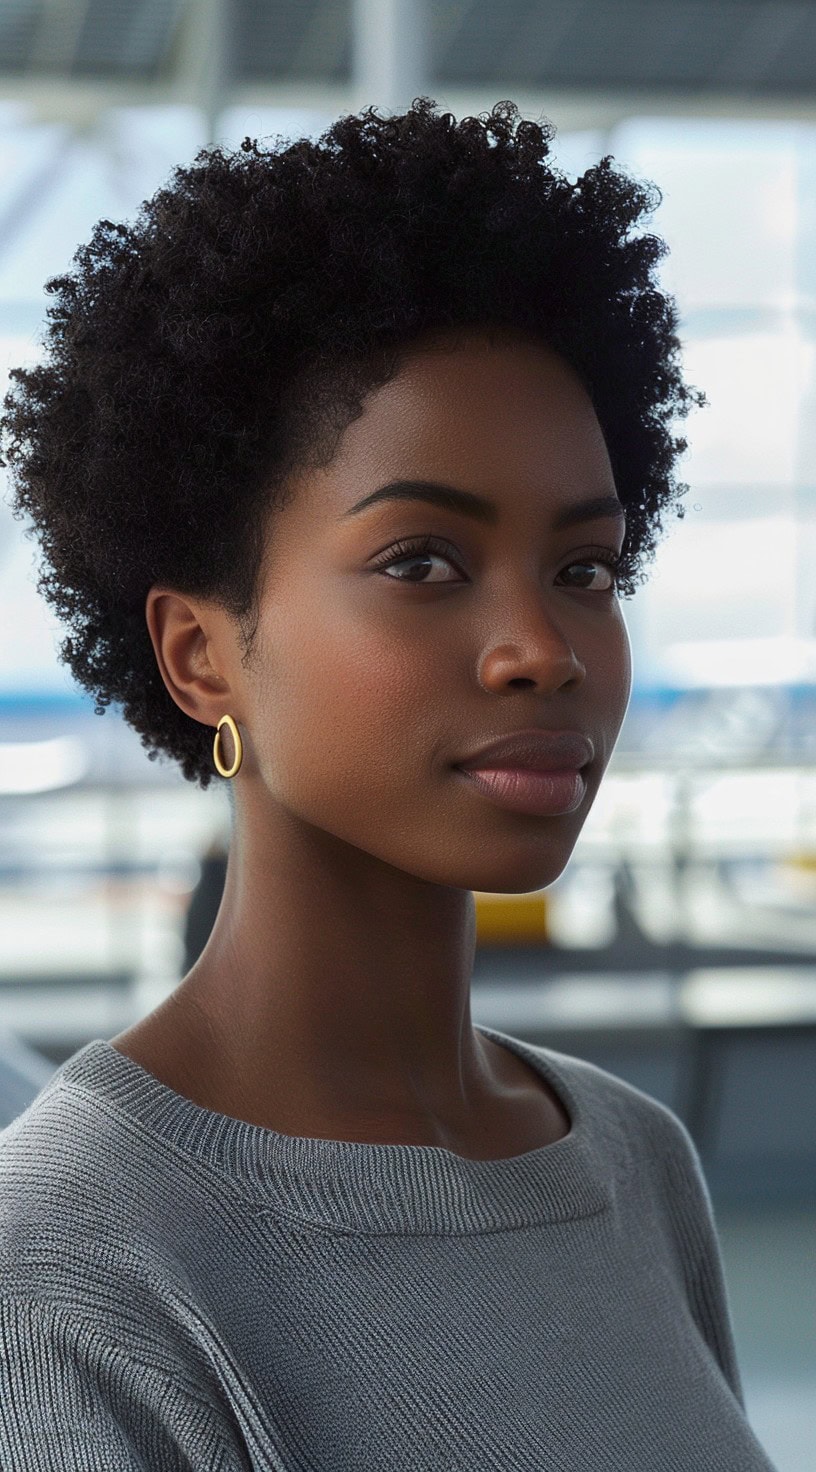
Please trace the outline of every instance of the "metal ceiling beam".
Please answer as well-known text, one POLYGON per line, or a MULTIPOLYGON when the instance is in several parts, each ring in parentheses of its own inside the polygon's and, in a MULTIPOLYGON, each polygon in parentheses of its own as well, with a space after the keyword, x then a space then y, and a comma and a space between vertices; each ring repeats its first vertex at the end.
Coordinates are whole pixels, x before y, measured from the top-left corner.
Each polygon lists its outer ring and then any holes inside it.
POLYGON ((428 44, 428 0, 352 0, 352 80, 353 110, 372 104, 390 111, 400 111, 408 108, 413 98, 427 92, 428 44))
POLYGON ((164 92, 171 91, 173 101, 183 101, 199 106, 206 117, 208 143, 217 142, 218 118, 232 99, 231 5, 228 0, 187 0, 175 42, 175 64, 171 79, 164 86, 164 92))
POLYGON ((348 26, 348 17, 344 8, 335 4, 323 6, 317 6, 306 26, 303 34, 293 51, 291 66, 294 76, 306 75, 317 78, 323 75, 331 76, 339 66, 343 56, 348 26))

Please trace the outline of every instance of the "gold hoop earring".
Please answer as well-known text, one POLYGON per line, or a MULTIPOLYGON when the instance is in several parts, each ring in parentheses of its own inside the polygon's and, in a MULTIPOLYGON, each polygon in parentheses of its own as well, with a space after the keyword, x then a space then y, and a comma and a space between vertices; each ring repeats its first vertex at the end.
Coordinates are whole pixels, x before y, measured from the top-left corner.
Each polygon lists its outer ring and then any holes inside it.
POLYGON ((220 775, 226 778, 233 778, 240 768, 243 756, 243 747, 241 737, 237 726, 233 718, 229 715, 225 715, 219 720, 213 744, 213 757, 216 768, 220 775), (235 753, 232 767, 226 768, 223 764, 219 750, 221 727, 226 724, 229 728, 234 741, 235 753))

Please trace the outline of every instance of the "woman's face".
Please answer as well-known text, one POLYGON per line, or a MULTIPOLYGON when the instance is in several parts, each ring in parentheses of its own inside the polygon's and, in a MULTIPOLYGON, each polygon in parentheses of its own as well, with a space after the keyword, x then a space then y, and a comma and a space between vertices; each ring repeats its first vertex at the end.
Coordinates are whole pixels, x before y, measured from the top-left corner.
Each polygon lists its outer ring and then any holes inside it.
POLYGON ((436 884, 490 892, 524 892, 548 885, 563 871, 588 814, 625 717, 632 682, 629 640, 610 570, 596 559, 621 550, 626 522, 608 514, 556 530, 559 513, 595 497, 617 497, 611 467, 594 407, 573 370, 555 352, 532 340, 470 331, 432 336, 413 349, 396 378, 367 397, 363 414, 349 426, 330 465, 297 478, 293 500, 272 520, 254 655, 241 692, 246 757, 237 781, 261 823, 300 820, 403 872, 436 884), (528 727, 577 730, 590 736, 596 756, 584 773, 586 792, 574 812, 539 816, 504 809, 484 795, 455 766, 487 743, 528 727), (388 483, 408 480, 442 484, 484 499, 495 511, 479 518, 419 499, 384 498, 357 506, 388 483), (433 537, 429 553, 396 546, 433 537))

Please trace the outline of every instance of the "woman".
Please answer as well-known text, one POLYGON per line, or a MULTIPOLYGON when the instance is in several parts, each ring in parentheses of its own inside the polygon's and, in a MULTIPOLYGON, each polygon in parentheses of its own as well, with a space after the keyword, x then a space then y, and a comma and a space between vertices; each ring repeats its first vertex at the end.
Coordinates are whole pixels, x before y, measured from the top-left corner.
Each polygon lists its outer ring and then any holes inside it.
POLYGON ((597 1066, 471 1023, 469 992, 475 937, 473 891, 525 892, 551 884, 565 868, 611 757, 631 692, 630 650, 621 605, 678 494, 670 419, 705 399, 681 381, 675 305, 653 282, 664 243, 632 228, 658 197, 604 160, 572 184, 551 163, 552 125, 522 121, 511 102, 459 123, 423 98, 401 117, 344 116, 319 141, 204 152, 146 204, 133 227, 101 222, 70 273, 53 281, 47 362, 15 377, 3 421, 19 511, 30 515, 45 553, 41 589, 71 629, 60 654, 102 710, 115 700, 153 758, 164 752, 202 789, 219 773, 234 806, 225 895, 207 945, 169 1000, 124 1033, 82 1047, 0 1139, 3 1270, 1 1464, 22 1468, 425 1469, 768 1469, 746 1419, 711 1202, 692 1139, 672 1111, 597 1066))

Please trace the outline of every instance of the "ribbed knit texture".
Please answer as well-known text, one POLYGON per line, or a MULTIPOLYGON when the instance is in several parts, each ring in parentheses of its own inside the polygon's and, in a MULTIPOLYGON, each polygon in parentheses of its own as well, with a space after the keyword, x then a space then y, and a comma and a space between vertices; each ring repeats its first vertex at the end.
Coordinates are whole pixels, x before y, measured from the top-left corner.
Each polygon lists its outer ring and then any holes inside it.
POLYGON ((680 1119, 656 1100, 588 1062, 480 1026, 479 1031, 521 1055, 554 1087, 572 1122, 565 1138, 511 1158, 478 1162, 439 1147, 369 1144, 288 1136, 208 1110, 178 1094, 99 1038, 62 1064, 34 1101, 0 1135, 0 1470, 13 1472, 409 1472, 776 1472, 746 1420, 715 1220, 696 1148, 680 1119))

